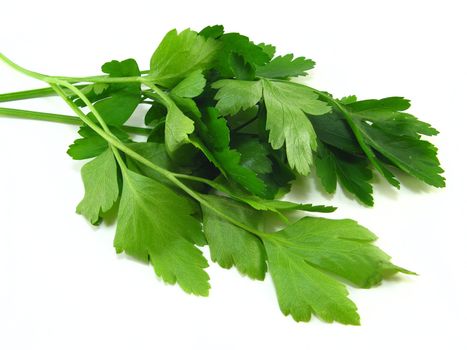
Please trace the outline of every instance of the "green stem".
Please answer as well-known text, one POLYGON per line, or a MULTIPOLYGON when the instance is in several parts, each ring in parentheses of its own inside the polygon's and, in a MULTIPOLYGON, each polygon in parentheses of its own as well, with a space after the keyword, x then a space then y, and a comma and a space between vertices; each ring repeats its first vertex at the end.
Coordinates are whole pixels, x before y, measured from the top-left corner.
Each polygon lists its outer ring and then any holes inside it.
MULTIPOLYGON (((7 108, 0 107, 0 117, 4 116, 9 117, 13 117, 21 119, 45 121, 60 123, 79 126, 84 125, 83 121, 78 117, 66 115, 49 113, 17 109, 7 108)), ((126 126, 122 126, 123 130, 129 133, 139 135, 149 135, 152 130, 148 128, 139 127, 133 126, 126 126)), ((56 95, 55 90, 54 93, 56 95)))
POLYGON ((41 89, 36 89, 20 91, 2 94, 0 94, 0 102, 6 102, 27 99, 51 96, 56 95, 53 89, 49 88, 39 88, 41 89))
MULTIPOLYGON (((20 100, 37 98, 53 96, 57 96, 55 91, 49 87, 47 88, 31 89, 19 91, 8 93, 0 94, 0 102, 8 102, 20 100)), ((143 90, 142 93, 145 97, 149 97, 153 98, 158 95, 152 94, 147 90, 143 90)), ((87 87, 90 84, 82 84, 78 85, 73 85, 80 89, 87 87)), ((152 104, 153 103, 142 100, 142 103, 152 104)), ((70 92, 69 97, 73 97, 75 95, 70 92)))
POLYGON ((69 83, 89 82, 94 83, 134 83, 139 81, 140 76, 122 77, 95 76, 83 77, 75 77, 57 76, 53 77, 63 82, 65 81, 69 83))
POLYGON ((139 80, 140 82, 148 87, 153 91, 156 93, 147 92, 147 91, 143 92, 145 96, 148 96, 154 98, 152 99, 159 97, 166 106, 168 108, 173 104, 172 100, 167 96, 165 92, 150 81, 148 81, 143 77, 142 76, 139 80))
POLYGON ((22 67, 12 61, 0 52, 0 60, 15 70, 33 78, 46 82, 50 83, 54 83, 56 81, 52 77, 35 72, 22 67))
MULTIPOLYGON (((105 75, 82 77, 51 76, 38 73, 39 72, 32 71, 20 66, 1 53, 0 54, 0 60, 7 64, 15 70, 22 73, 26 75, 51 84, 57 84, 60 82, 76 83, 77 82, 89 82, 112 83, 121 83, 136 82, 140 82, 140 76, 126 77, 109 77, 105 75)), ((145 77, 147 81, 148 77, 145 77)))

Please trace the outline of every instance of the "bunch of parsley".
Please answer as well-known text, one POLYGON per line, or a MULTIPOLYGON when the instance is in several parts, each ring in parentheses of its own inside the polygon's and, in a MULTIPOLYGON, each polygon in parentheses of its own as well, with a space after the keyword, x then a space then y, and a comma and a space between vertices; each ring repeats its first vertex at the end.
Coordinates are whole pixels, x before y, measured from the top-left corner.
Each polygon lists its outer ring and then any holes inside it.
POLYGON ((349 298, 344 282, 364 289, 375 286, 384 278, 399 272, 412 273, 390 262, 390 257, 374 245, 375 234, 351 220, 335 220, 306 216, 296 221, 289 221, 290 213, 301 211, 327 213, 336 208, 325 206, 294 203, 278 199, 290 190, 290 184, 298 176, 307 175, 314 167, 324 189, 330 193, 335 191, 337 183, 367 206, 373 205, 371 178, 375 169, 393 186, 400 187, 393 170, 398 169, 436 187, 444 186, 436 148, 420 136, 438 134, 435 129, 407 112, 410 102, 400 97, 358 101, 355 96, 337 99, 328 93, 291 81, 293 77, 303 76, 315 65, 312 60, 291 55, 276 56, 273 45, 255 44, 239 33, 225 33, 222 26, 210 26, 199 32, 189 30, 168 32, 151 58, 149 71, 141 71, 135 60, 111 61, 101 66, 104 75, 80 78, 44 75, 24 69, 0 54, 2 60, 15 69, 49 84, 50 88, 18 92, 0 95, 0 102, 52 95, 61 96, 78 117, 4 108, 0 108, 0 114, 32 119, 56 121, 80 125, 78 139, 68 148, 68 154, 76 160, 91 159, 82 168, 85 195, 76 210, 96 226, 111 209, 118 207, 115 249, 151 264, 159 278, 170 284, 176 283, 188 293, 206 296, 209 290, 208 262, 198 247, 208 244, 212 261, 225 268, 235 267, 250 278, 263 280, 268 269, 272 277, 282 312, 298 321, 308 321, 313 313, 324 321, 358 325, 360 319, 355 305, 349 298), (136 109, 141 104, 148 105, 144 128, 125 125, 136 109), (283 228, 275 232, 264 230, 265 213, 272 213, 283 220, 283 228), (147 142, 133 142, 132 134, 147 134, 147 142))

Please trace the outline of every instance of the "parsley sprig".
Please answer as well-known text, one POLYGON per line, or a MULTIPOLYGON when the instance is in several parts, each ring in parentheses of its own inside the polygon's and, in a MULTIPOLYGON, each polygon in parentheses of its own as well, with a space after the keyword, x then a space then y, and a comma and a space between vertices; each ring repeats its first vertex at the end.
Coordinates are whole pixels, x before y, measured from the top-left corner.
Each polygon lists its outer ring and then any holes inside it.
POLYGON ((373 169, 382 174, 390 184, 400 187, 393 169, 398 169, 438 188, 445 185, 434 145, 421 137, 437 135, 437 130, 407 112, 410 102, 400 97, 358 101, 355 96, 338 99, 326 92, 294 82, 292 78, 305 75, 315 65, 312 60, 290 54, 276 57, 273 45, 252 43, 247 37, 237 33, 225 33, 223 26, 210 26, 198 32, 189 29, 179 32, 172 30, 163 39, 151 58, 148 71, 141 71, 135 60, 109 61, 102 66, 103 75, 84 77, 50 76, 27 70, 0 54, 0 59, 17 71, 46 83, 50 87, 0 95, 0 102, 57 95, 65 101, 76 116, 70 116, 0 107, 0 115, 80 125, 79 136, 67 151, 73 159, 90 159, 81 169, 85 193, 76 211, 96 226, 114 208, 118 209, 116 235, 113 243, 116 251, 150 263, 161 279, 195 295, 208 295, 210 284, 206 268, 208 264, 199 247, 208 244, 212 261, 225 268, 236 267, 239 272, 253 279, 264 280, 267 271, 271 273, 282 312, 298 321, 308 321, 313 314, 328 322, 336 321, 346 324, 360 324, 357 308, 349 298, 345 284, 366 288, 378 285, 385 278, 397 273, 413 273, 392 263, 390 257, 374 245, 376 235, 352 220, 334 220, 308 215, 294 222, 289 214, 297 211, 327 213, 335 207, 288 202, 280 199, 290 188, 291 182, 298 176, 308 175, 314 167, 325 191, 334 192, 338 183, 367 206, 373 205, 372 184, 373 169), (148 105, 144 127, 128 125, 128 121, 139 105, 148 105), (282 219, 282 227, 273 232, 264 227, 267 212, 282 219), (147 142, 134 142, 132 134, 147 135, 147 142))

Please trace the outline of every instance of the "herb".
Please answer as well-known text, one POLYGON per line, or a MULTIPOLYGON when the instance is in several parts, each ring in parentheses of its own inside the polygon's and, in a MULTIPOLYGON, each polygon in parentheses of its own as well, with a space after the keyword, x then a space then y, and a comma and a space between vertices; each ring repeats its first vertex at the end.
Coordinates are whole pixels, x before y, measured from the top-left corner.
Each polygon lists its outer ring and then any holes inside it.
POLYGON ((255 43, 239 33, 224 33, 223 26, 204 27, 199 33, 189 29, 179 32, 172 30, 165 36, 151 58, 148 71, 142 71, 134 59, 107 62, 102 67, 103 75, 86 77, 49 76, 23 69, 0 53, 0 59, 13 68, 50 86, 46 88, 0 95, 0 102, 57 95, 67 103, 77 116, 69 116, 5 108, 0 108, 0 114, 22 118, 53 121, 79 125, 79 136, 67 151, 73 159, 91 159, 81 168, 85 194, 76 211, 97 226, 108 212, 118 207, 117 224, 114 246, 118 253, 125 253, 152 265, 157 275, 168 284, 177 284, 188 293, 206 296, 209 292, 208 264, 199 247, 208 244, 212 261, 225 268, 236 267, 239 272, 253 279, 263 280, 268 270, 271 274, 282 312, 298 321, 308 321, 313 314, 327 322, 337 321, 346 324, 359 324, 357 308, 349 298, 345 283, 365 289, 377 285, 385 278, 397 273, 413 274, 391 263, 390 257, 374 245, 375 235, 352 220, 333 220, 309 215, 295 221, 290 214, 298 211, 324 213, 335 211, 334 207, 289 202, 279 199, 289 191, 293 179, 315 170, 323 188, 330 193, 335 191, 338 183, 365 205, 373 206, 371 179, 376 169, 392 186, 399 187, 395 168, 436 187, 445 186, 435 146, 421 136, 436 136, 437 130, 407 112, 410 102, 400 97, 358 101, 354 95, 339 100, 328 93, 291 81, 295 77, 303 76, 315 65, 312 60, 290 54, 275 57, 275 46, 255 43), (149 105, 145 117, 146 128, 126 124, 139 105, 149 105), (267 212, 282 219, 282 226, 276 230, 264 229, 267 212), (132 134, 147 135, 147 142, 133 142, 132 134))

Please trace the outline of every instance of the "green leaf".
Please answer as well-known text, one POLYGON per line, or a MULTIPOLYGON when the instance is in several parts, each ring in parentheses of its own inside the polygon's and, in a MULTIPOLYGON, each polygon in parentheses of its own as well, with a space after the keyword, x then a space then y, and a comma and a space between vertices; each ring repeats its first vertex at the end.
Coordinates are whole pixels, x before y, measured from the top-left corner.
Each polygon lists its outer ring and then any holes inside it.
POLYGON ((411 138, 406 136, 402 136, 397 138, 392 134, 388 133, 377 127, 364 126, 366 140, 370 145, 402 170, 416 177, 430 185, 437 187, 445 187, 445 179, 440 174, 444 171, 440 166, 437 156, 437 148, 428 141, 411 138))
POLYGON ((219 37, 218 41, 220 42, 221 48, 218 53, 215 67, 223 78, 230 78, 236 76, 232 69, 231 62, 231 55, 234 54, 241 56, 245 62, 253 66, 262 66, 270 60, 268 53, 263 50, 263 47, 255 44, 247 37, 238 33, 228 33, 219 37))
POLYGON ((255 72, 255 68, 253 65, 246 61, 244 57, 236 53, 232 53, 229 57, 230 66, 232 70, 234 75, 237 79, 244 80, 254 80, 256 76, 255 72))
POLYGON ((373 125, 378 127, 388 133, 400 136, 406 136, 420 139, 420 135, 434 136, 439 132, 429 124, 421 121, 411 114, 403 112, 410 107, 410 101, 401 97, 390 97, 379 100, 364 100, 352 103, 348 107, 354 112, 358 112, 359 117, 367 121, 371 121, 373 125))
POLYGON ((99 83, 95 83, 87 85, 79 90, 86 95, 91 95, 97 96, 103 94, 110 86, 109 84, 99 83))
POLYGON ((303 204, 280 200, 272 200, 264 199, 252 196, 242 197, 243 201, 248 204, 253 208, 258 210, 269 211, 281 214, 292 211, 298 211, 314 212, 329 213, 335 211, 337 208, 330 206, 319 205, 315 205, 308 203, 303 204))
POLYGON ((333 193, 336 191, 337 183, 337 178, 336 161, 334 156, 332 153, 323 143, 319 142, 318 147, 314 155, 315 169, 316 167, 316 174, 320 180, 323 187, 328 193, 333 193))
POLYGON ((334 111, 321 116, 314 116, 309 118, 317 135, 319 140, 343 151, 352 154, 364 154, 352 130, 349 125, 342 116, 334 111))
POLYGON ((375 151, 384 156, 383 160, 398 167, 409 174, 435 187, 445 187, 445 179, 440 175, 443 171, 437 157, 437 148, 429 142, 420 139, 420 135, 434 135, 438 132, 428 124, 421 122, 412 115, 399 112, 406 110, 410 105, 409 101, 399 97, 392 97, 380 100, 364 100, 345 105, 345 112, 361 135, 359 142, 367 155, 374 165, 388 180, 392 185, 399 186, 399 182, 395 179, 393 174, 376 157, 375 151))
POLYGON ((163 123, 165 123, 165 118, 167 114, 167 108, 161 103, 154 102, 150 108, 146 113, 144 121, 146 125, 150 126, 154 126, 160 124, 163 119, 163 123))
POLYGON ((204 37, 205 38, 211 38, 216 39, 220 37, 224 33, 224 29, 223 25, 214 25, 212 26, 208 26, 202 29, 199 33, 199 35, 204 37))
POLYGON ((345 286, 325 274, 318 269, 314 268, 299 256, 289 253, 287 249, 281 245, 266 241, 265 246, 267 251, 269 271, 273 279, 281 310, 284 315, 292 315, 295 321, 299 321, 306 322, 310 320, 313 313, 324 321, 329 322, 336 321, 345 324, 359 325, 360 321, 356 306, 351 300, 347 298, 348 293, 345 286))
MULTIPOLYGON (((141 84, 137 82, 127 82, 125 83, 118 83, 104 84, 100 83, 90 84, 81 90, 89 101, 95 103, 94 106, 109 125, 121 126, 129 119, 141 100, 141 84)), ((129 77, 137 77, 141 75, 138 65, 134 59, 129 59, 122 61, 118 61, 114 60, 106 63, 102 66, 102 71, 112 78, 129 77)), ((83 107, 87 105, 79 98, 74 101, 78 106, 83 107)), ((88 117, 97 122, 97 121, 92 113, 88 113, 88 117)))
POLYGON ((241 165, 241 154, 237 151, 230 148, 230 131, 224 118, 220 117, 218 111, 213 108, 208 108, 202 119, 198 121, 198 133, 201 139, 200 140, 192 136, 191 140, 192 144, 201 150, 212 163, 220 170, 223 175, 239 184, 252 193, 259 196, 263 197, 268 195, 266 186, 256 173, 250 169, 241 165))
POLYGON ((286 221, 289 220, 283 215, 288 212, 300 210, 300 211, 330 213, 336 210, 336 208, 331 206, 318 205, 314 205, 310 203, 303 204, 280 200, 262 198, 247 193, 241 188, 232 183, 228 183, 220 179, 216 179, 216 181, 211 183, 212 187, 217 190, 240 202, 244 203, 250 206, 251 208, 262 211, 269 211, 277 214, 286 221))
MULTIPOLYGON (((118 83, 102 85, 98 84, 89 85, 85 92, 88 99, 94 102, 94 107, 108 125, 121 126, 129 119, 141 101, 141 87, 139 82, 133 83, 118 83)), ((140 76, 141 74, 135 59, 128 59, 120 62, 115 60, 105 63, 102 67, 102 71, 108 74, 110 78, 140 76)), ((97 121, 92 112, 87 115, 95 121, 97 121)), ((79 104, 85 105, 80 99, 79 104)))
POLYGON ((348 95, 350 96, 346 96, 339 99, 338 100, 340 103, 345 105, 348 104, 353 103, 357 101, 357 96, 353 95, 348 95))
MULTIPOLYGON (((143 143, 135 143, 127 144, 128 147, 145 158, 158 166, 170 171, 172 171, 174 167, 168 155, 164 143, 145 142, 143 143)), ((140 174, 168 185, 174 185, 158 172, 147 166, 136 161, 129 157, 127 157, 127 164, 129 169, 140 174)))
POLYGON ((370 181, 372 178, 372 172, 368 167, 369 164, 367 160, 351 156, 337 150, 333 150, 323 144, 319 144, 318 150, 315 154, 315 162, 317 174, 320 179, 323 186, 328 193, 333 193, 336 188, 337 179, 339 179, 339 183, 348 191, 353 194, 363 203, 371 207, 374 204, 372 194, 373 190, 370 181))
POLYGON ((407 110, 410 106, 410 101, 402 97, 391 97, 380 99, 372 99, 357 101, 357 98, 354 96, 349 96, 351 97, 344 98, 345 104, 353 110, 353 111, 358 112, 375 110, 379 111, 384 110, 392 111, 394 112, 407 110))
MULTIPOLYGON (((78 132, 81 138, 75 140, 73 144, 69 146, 67 153, 75 160, 81 160, 86 159, 93 158, 99 155, 108 149, 108 142, 105 140, 90 128, 86 126, 81 126, 78 132)), ((128 134, 118 128, 110 127, 111 132, 118 138, 123 142, 129 142, 131 141, 128 134)))
POLYGON ((190 74, 183 80, 174 87, 171 92, 181 97, 188 98, 193 98, 201 94, 206 84, 206 80, 203 75, 201 70, 196 70, 190 74))
POLYGON ((353 194, 363 203, 369 206, 373 206, 374 203, 372 194, 373 190, 370 182, 373 177, 372 171, 368 167, 368 163, 365 159, 360 159, 349 156, 339 155, 335 155, 336 169, 340 184, 348 191, 353 194))
POLYGON ((306 71, 310 70, 315 66, 315 62, 310 59, 306 59, 305 57, 298 57, 294 59, 293 54, 288 54, 284 56, 279 56, 275 58, 265 65, 256 68, 256 74, 261 77, 268 78, 285 78, 303 76, 307 75, 306 71))
POLYGON ((168 153, 171 157, 180 146, 189 142, 188 136, 193 133, 194 129, 194 122, 182 112, 176 104, 176 103, 169 99, 166 106, 168 112, 166 117, 165 124, 165 141, 168 153))
POLYGON ((106 123, 106 124, 116 126, 122 126, 131 116, 141 101, 141 97, 139 93, 137 94, 130 94, 126 92, 121 91, 116 93, 105 99, 99 101, 94 104, 94 107, 106 123))
POLYGON ((400 272, 407 273, 412 273, 392 264, 389 256, 371 243, 377 238, 373 233, 351 220, 334 220, 306 217, 281 231, 267 236, 263 239, 268 257, 268 265, 277 291, 280 307, 284 314, 291 314, 296 321, 308 321, 313 314, 328 322, 336 321, 346 324, 359 324, 359 317, 357 313, 355 304, 347 297, 348 293, 344 285, 335 278, 335 275, 359 287, 368 288, 381 282, 384 277, 400 272))
MULTIPOLYGON (((112 84, 104 83, 98 83, 90 84, 81 89, 81 90, 92 103, 108 97, 118 92, 125 92, 131 94, 141 94, 141 88, 139 83, 135 82, 136 83, 110 83, 112 84)), ((115 60, 107 62, 101 66, 102 71, 113 78, 120 77, 133 77, 140 76, 141 73, 136 61, 133 59, 125 59, 127 60, 119 61, 115 60)), ((85 106, 84 102, 80 99, 76 99, 75 102, 80 106, 85 106)))
POLYGON ((151 74, 159 85, 169 88, 173 87, 186 77, 195 71, 199 70, 203 71, 212 67, 213 62, 220 47, 216 40, 199 35, 194 31, 187 29, 179 33, 174 29, 166 34, 151 58, 150 67, 151 74))
POLYGON ((233 80, 228 79, 224 80, 219 80, 212 84, 212 87, 219 90, 215 96, 217 101, 216 108, 220 111, 221 115, 234 115, 243 110, 246 110, 256 105, 260 100, 262 96, 262 85, 260 81, 253 81, 233 80))
POLYGON ((113 243, 118 253, 124 252, 143 261, 150 261, 157 275, 170 284, 178 283, 182 289, 189 293, 206 296, 209 291, 209 277, 204 270, 208 265, 200 250, 193 245, 203 240, 200 223, 193 217, 194 207, 187 199, 158 182, 126 169, 123 178, 123 186, 118 217, 117 232, 113 243))
MULTIPOLYGON (((102 71, 107 74, 111 77, 132 77, 132 76, 136 77, 141 75, 137 62, 133 59, 126 59, 128 60, 120 61, 115 60, 105 63, 102 67, 102 71)), ((140 84, 136 82, 137 83, 128 83, 122 84, 127 90, 131 88, 135 91, 140 91, 140 84)))
MULTIPOLYGON (((233 266, 237 268, 239 272, 254 279, 263 280, 266 272, 266 257, 264 247, 260 239, 241 228, 227 221, 221 217, 213 210, 206 206, 202 206, 203 214, 203 226, 205 235, 209 245, 212 261, 218 263, 221 267, 229 269, 233 266)), ((254 210, 231 199, 211 195, 207 195, 202 197, 212 206, 222 212, 229 213, 230 216, 252 228, 258 228, 262 217, 254 210)))
POLYGON ((269 155, 269 151, 265 144, 261 143, 257 138, 248 137, 248 138, 237 139, 234 144, 235 148, 239 151, 241 155, 241 159, 240 164, 245 167, 252 170, 257 174, 266 174, 272 172, 272 162, 268 155, 269 155))
POLYGON ((214 156, 227 175, 228 178, 238 183, 252 193, 261 197, 269 197, 265 183, 257 176, 257 174, 250 169, 246 168, 241 165, 241 155, 237 150, 227 149, 217 150, 213 151, 214 156))
POLYGON ((111 209, 114 204, 117 200, 120 192, 119 189, 117 174, 117 165, 113 153, 111 149, 108 149, 97 157, 83 166, 81 170, 81 174, 85 189, 85 193, 84 197, 78 205, 76 210, 78 214, 82 215, 94 225, 99 221, 101 215, 111 209))
POLYGON ((276 50, 276 47, 270 44, 261 43, 256 45, 262 48, 263 52, 267 54, 269 58, 269 60, 273 58, 275 54, 276 50))
POLYGON ((269 141, 273 149, 280 149, 285 143, 286 147, 287 157, 290 166, 300 174, 305 175, 309 173, 312 162, 312 150, 316 149, 316 135, 312 125, 305 113, 313 115, 319 115, 324 114, 330 111, 330 107, 324 102, 318 100, 318 95, 313 92, 310 88, 295 83, 271 81, 263 79, 263 94, 267 112, 266 129, 270 131, 269 141))

